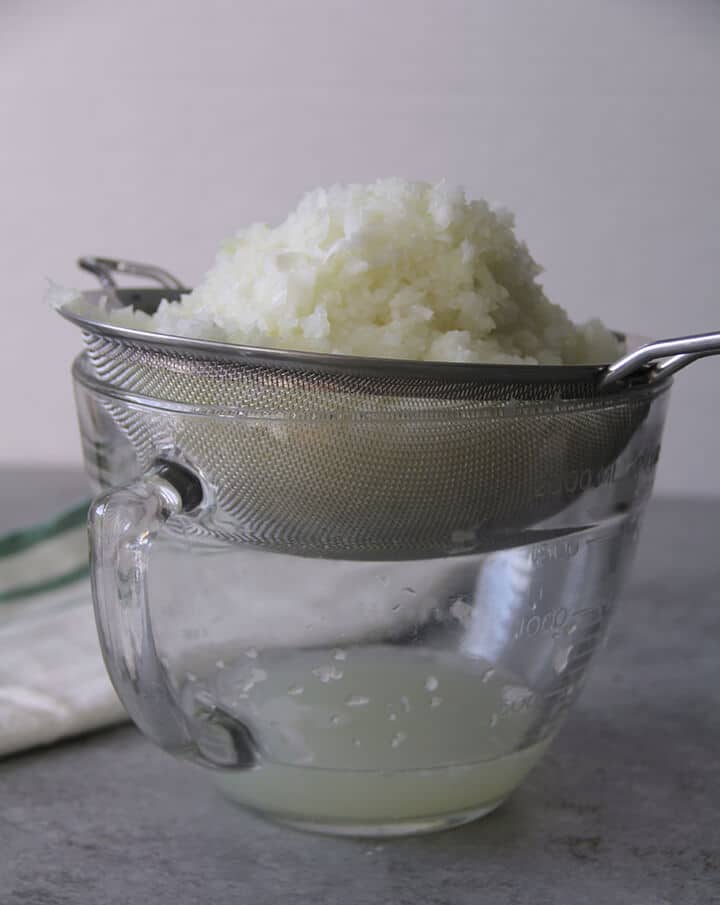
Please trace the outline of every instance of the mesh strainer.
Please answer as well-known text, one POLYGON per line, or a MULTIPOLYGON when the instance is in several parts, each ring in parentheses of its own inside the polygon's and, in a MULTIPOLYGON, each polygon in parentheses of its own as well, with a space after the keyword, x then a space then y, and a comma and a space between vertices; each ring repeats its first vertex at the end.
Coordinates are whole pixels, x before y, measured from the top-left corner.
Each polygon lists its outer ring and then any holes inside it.
MULTIPOLYGON (((148 468, 159 458, 179 462, 201 475, 206 488, 212 488, 216 508, 212 519, 195 521, 194 528, 222 538, 311 555, 418 557, 452 552, 465 542, 477 550, 504 545, 508 537, 539 525, 570 504, 579 495, 599 483, 648 418, 653 402, 667 390, 671 374, 700 356, 720 352, 720 332, 642 345, 610 366, 519 366, 399 361, 265 349, 166 335, 111 325, 62 307, 59 312, 84 330, 87 350, 75 369, 79 380, 100 398, 106 411, 132 446, 141 468, 148 468)), ((104 258, 83 258, 79 264, 99 276, 104 290, 85 293, 86 302, 134 307, 152 314, 162 299, 176 300, 186 290, 177 279, 158 267, 104 258), (160 288, 119 289, 112 272, 130 273, 161 283, 160 288)))

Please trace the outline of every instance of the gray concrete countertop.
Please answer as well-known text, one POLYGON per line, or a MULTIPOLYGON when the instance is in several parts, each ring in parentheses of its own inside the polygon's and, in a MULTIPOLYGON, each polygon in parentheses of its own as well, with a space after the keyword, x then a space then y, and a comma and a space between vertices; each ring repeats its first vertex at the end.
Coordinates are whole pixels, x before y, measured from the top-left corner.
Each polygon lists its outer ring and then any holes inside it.
POLYGON ((297 833, 259 820, 224 802, 197 769, 171 760, 127 726, 0 762, 0 904, 5 905, 124 905, 128 903, 190 905, 328 903, 347 905, 496 905, 710 905, 720 898, 720 501, 659 500, 650 508, 633 577, 622 601, 607 648, 600 651, 584 693, 544 761, 504 807, 475 825, 433 836, 385 842, 338 840, 297 833))

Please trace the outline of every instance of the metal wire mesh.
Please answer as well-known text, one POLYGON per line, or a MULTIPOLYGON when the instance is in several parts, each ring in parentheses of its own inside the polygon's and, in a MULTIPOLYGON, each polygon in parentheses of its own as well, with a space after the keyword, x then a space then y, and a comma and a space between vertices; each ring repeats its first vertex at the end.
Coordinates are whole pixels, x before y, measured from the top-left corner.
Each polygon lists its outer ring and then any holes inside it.
POLYGON ((311 555, 359 557, 419 557, 497 545, 560 511, 580 494, 602 483, 604 474, 643 423, 653 399, 663 388, 636 387, 611 395, 598 395, 590 381, 478 382, 334 374, 201 358, 115 337, 87 334, 86 376, 100 388, 101 403, 132 446, 142 468, 159 455, 175 457, 197 469, 213 490, 216 508, 203 530, 222 538, 311 555))

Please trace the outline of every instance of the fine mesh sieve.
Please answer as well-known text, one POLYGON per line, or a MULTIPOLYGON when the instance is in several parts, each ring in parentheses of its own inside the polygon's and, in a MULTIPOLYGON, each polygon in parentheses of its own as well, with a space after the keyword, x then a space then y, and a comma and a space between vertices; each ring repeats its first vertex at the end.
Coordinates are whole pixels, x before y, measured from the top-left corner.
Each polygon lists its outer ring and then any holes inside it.
MULTIPOLYGON (((59 312, 84 330, 87 352, 76 365, 76 376, 131 445, 141 468, 149 468, 158 457, 178 461, 200 473, 215 497, 213 518, 196 520, 193 528, 221 538, 311 555, 362 557, 412 557, 447 554, 464 546, 487 550, 555 515, 585 491, 602 485, 609 470, 644 424, 656 400, 670 387, 669 375, 699 356, 720 352, 720 333, 644 345, 611 366, 517 366, 412 362, 254 348, 154 333, 109 324, 62 306, 59 312)), ((165 270, 129 262, 92 258, 80 264, 100 276, 104 291, 83 293, 86 305, 133 306, 152 314, 162 299, 176 300, 185 288, 165 270), (118 289, 111 271, 132 273, 159 281, 163 288, 118 289)))

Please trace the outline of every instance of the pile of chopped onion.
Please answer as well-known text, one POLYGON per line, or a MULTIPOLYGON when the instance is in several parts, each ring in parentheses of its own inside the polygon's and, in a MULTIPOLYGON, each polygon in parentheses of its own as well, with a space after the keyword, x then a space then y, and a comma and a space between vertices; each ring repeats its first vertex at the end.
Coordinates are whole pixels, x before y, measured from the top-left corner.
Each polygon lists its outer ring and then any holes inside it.
POLYGON ((213 266, 199 285, 179 303, 163 302, 153 317, 132 310, 107 312, 113 322, 165 333, 250 345, 320 352, 421 360, 555 364, 598 363, 613 361, 621 349, 617 340, 598 320, 576 327, 562 308, 548 301, 538 280, 541 270, 515 234, 513 215, 482 200, 468 201, 462 191, 445 185, 386 179, 367 185, 339 185, 309 192, 281 225, 254 224, 223 243, 213 266))

